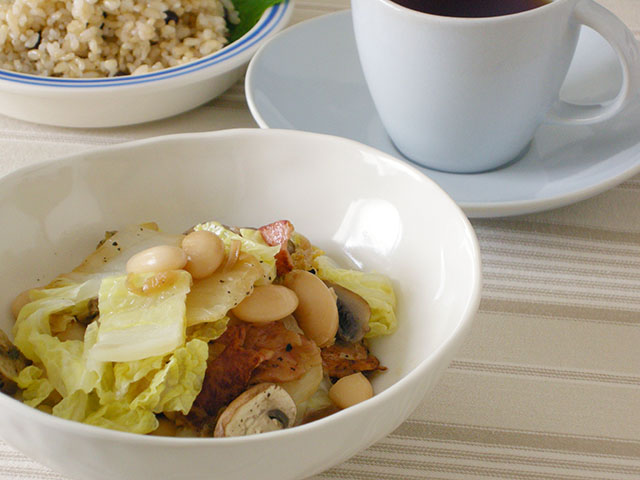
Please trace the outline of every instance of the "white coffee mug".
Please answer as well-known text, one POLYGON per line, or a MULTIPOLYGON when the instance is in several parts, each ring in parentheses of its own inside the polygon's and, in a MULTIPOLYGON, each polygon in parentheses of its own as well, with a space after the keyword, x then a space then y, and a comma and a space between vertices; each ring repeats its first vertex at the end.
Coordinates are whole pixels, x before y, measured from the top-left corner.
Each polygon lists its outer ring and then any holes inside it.
POLYGON ((451 172, 478 172, 493 169, 513 160, 526 150, 538 126, 544 122, 582 125, 604 121, 619 113, 640 89, 640 49, 632 34, 618 18, 592 0, 558 0, 531 10, 497 17, 469 18, 444 17, 420 12, 399 5, 390 0, 351 0, 357 48, 369 90, 387 132, 398 149, 411 160, 428 167, 451 172), (573 58, 581 24, 593 28, 610 43, 619 56, 623 69, 623 85, 616 99, 605 105, 574 105, 559 100, 559 92, 573 58))

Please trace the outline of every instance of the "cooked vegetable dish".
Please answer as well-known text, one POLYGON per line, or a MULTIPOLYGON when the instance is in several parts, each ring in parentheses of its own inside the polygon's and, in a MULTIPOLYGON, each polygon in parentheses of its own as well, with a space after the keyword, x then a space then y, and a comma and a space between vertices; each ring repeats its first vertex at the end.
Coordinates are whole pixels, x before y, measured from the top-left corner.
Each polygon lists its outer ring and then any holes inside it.
POLYGON ((17 297, 12 306, 14 344, 0 331, 0 390, 36 408, 63 418, 127 432, 173 436, 238 436, 288 428, 324 417, 372 397, 373 391, 369 378, 385 369, 369 349, 368 339, 392 333, 396 329, 395 294, 386 276, 341 268, 284 219, 259 228, 235 228, 212 222, 197 225, 185 234, 163 233, 153 223, 134 226, 107 233, 98 246, 79 266, 42 288, 28 290, 17 297))

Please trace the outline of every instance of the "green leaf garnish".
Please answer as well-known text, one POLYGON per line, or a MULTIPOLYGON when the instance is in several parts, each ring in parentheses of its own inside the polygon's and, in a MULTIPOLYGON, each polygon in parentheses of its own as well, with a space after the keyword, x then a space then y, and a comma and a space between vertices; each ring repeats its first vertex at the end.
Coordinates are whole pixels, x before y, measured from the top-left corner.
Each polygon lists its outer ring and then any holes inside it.
POLYGON ((283 1, 284 0, 232 0, 241 21, 236 24, 229 23, 229 44, 239 39, 253 28, 267 9, 283 1))

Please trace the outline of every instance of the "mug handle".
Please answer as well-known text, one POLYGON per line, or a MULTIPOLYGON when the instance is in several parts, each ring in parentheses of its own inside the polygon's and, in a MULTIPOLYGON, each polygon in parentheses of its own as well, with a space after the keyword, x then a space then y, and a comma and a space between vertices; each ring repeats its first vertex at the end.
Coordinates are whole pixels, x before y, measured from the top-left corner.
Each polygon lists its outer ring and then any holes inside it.
POLYGON ((623 80, 621 90, 613 101, 604 105, 579 105, 566 102, 562 100, 557 101, 546 118, 546 122, 554 124, 575 125, 586 125, 604 121, 616 115, 628 104, 632 97, 640 91, 640 49, 637 42, 632 33, 621 20, 608 10, 592 0, 583 0, 576 5, 573 13, 576 20, 580 23, 592 28, 608 41, 618 55, 623 71, 623 80))

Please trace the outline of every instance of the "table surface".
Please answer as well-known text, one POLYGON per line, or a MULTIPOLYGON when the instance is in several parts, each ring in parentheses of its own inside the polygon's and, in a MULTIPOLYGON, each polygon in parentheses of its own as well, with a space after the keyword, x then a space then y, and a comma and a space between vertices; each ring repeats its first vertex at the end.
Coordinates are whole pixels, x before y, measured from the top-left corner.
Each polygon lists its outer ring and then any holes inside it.
MULTIPOLYGON (((318 479, 544 479, 584 480, 640 478, 640 175, 599 196, 568 207, 544 213, 511 218, 473 221, 481 244, 484 269, 484 294, 471 334, 438 385, 403 425, 382 441, 343 464, 313 478, 318 479)), ((256 126, 248 110, 241 81, 220 98, 178 117, 133 127, 75 130, 35 125, 0 116, 0 176, 19 167, 90 148, 164 134, 256 126)), ((59 475, 35 463, 0 441, 0 479, 62 479, 59 475)), ((297 0, 293 23, 349 7, 349 0, 297 0)), ((600 0, 620 17, 640 37, 640 0, 600 0)))

